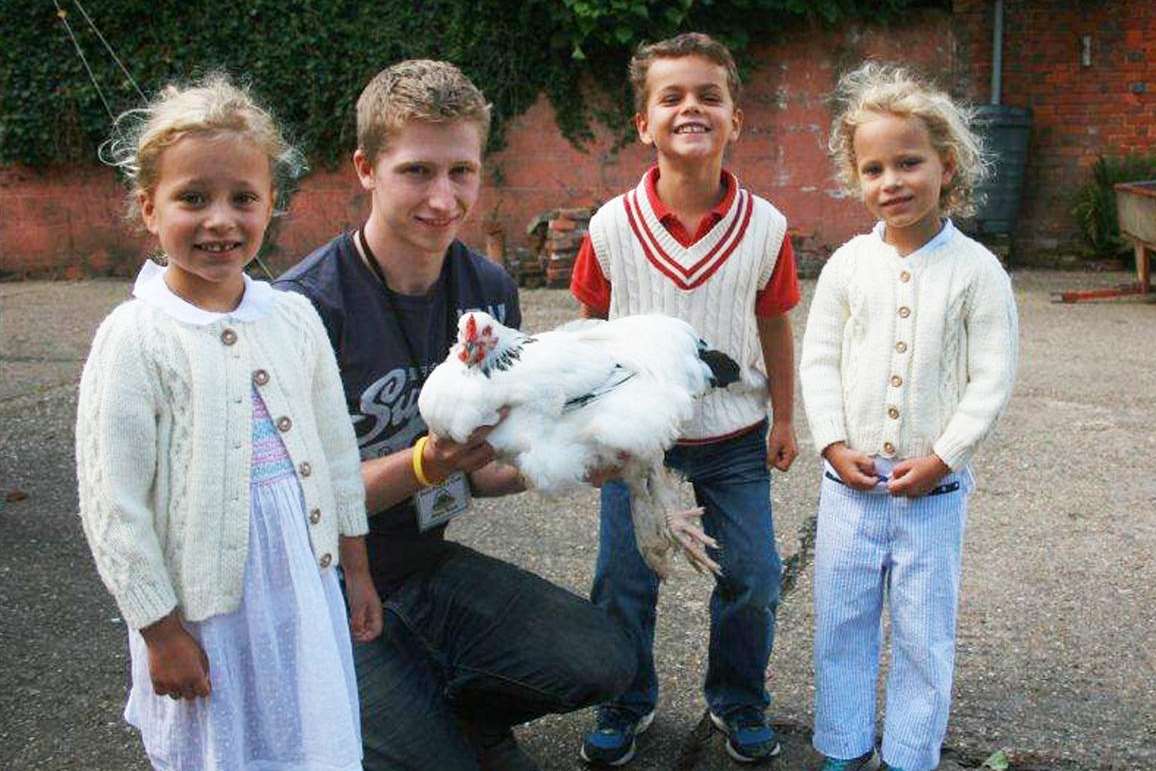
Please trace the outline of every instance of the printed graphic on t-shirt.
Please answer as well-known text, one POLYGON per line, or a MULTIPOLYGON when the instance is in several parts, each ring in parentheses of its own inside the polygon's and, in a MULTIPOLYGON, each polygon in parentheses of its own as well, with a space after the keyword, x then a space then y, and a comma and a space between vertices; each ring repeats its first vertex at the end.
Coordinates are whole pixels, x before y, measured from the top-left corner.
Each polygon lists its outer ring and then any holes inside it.
MULTIPOLYGON (((363 389, 355 405, 350 404, 350 413, 355 430, 362 460, 375 459, 410 447, 427 429, 418 409, 420 386, 440 361, 424 364, 420 375, 410 366, 403 365, 394 367, 363 389)), ((504 303, 490 305, 480 305, 481 309, 504 324, 507 316, 507 309, 504 303)), ((456 313, 457 318, 467 310, 459 308, 456 313)))
POLYGON ((374 459, 408 448, 427 430, 418 408, 420 386, 456 340, 456 319, 467 310, 481 309, 507 326, 520 327, 521 317, 515 286, 506 272, 457 241, 450 247, 443 275, 426 296, 386 295, 377 279, 365 266, 346 233, 325 245, 281 276, 275 285, 308 295, 320 314, 337 356, 346 400, 362 460, 374 459), (454 314, 446 314, 446 285, 452 285, 454 314), (446 274, 453 270, 452 281, 446 274))

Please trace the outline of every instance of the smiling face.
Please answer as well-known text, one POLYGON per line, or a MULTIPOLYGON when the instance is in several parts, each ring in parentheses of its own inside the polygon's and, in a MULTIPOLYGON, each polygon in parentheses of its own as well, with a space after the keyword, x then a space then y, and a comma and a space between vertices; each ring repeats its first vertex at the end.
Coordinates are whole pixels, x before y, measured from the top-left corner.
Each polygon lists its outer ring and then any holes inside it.
POLYGON ((660 155, 670 161, 720 161, 728 144, 737 140, 741 129, 742 113, 735 105, 728 88, 726 68, 702 56, 691 55, 671 58, 659 58, 651 63, 646 75, 646 111, 635 116, 635 124, 642 142, 656 147, 660 155))
POLYGON ((855 168, 865 205, 872 214, 885 223, 885 241, 897 247, 902 255, 910 253, 929 241, 940 229, 940 192, 953 178, 954 164, 943 159, 933 145, 926 125, 920 118, 899 116, 892 114, 879 114, 857 126, 853 140, 855 168))
POLYGON ((360 149, 355 153, 354 161, 362 186, 372 194, 371 219, 375 220, 375 230, 385 238, 390 259, 421 261, 440 259, 455 238, 478 197, 481 178, 482 128, 474 122, 460 120, 448 123, 413 121, 406 124, 390 138, 385 149, 372 162, 360 149))
POLYGON ((155 188, 138 194, 141 211, 147 229, 158 238, 169 264, 165 279, 170 288, 189 302, 213 310, 232 310, 243 293, 242 269, 256 255, 273 212, 273 191, 270 161, 265 152, 250 140, 234 133, 187 135, 165 149, 159 158, 155 188))

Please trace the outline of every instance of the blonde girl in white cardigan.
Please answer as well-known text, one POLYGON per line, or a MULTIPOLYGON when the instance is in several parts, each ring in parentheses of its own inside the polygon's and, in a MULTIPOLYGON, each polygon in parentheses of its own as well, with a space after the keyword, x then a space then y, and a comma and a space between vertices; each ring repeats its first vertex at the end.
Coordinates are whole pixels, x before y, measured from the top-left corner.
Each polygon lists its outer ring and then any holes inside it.
POLYGON ((801 366, 802 392, 815 444, 824 459, 815 567, 816 748, 826 756, 824 771, 874 771, 882 764, 875 748, 875 701, 884 595, 890 605, 892 650, 881 755, 891 770, 921 771, 937 767, 950 707, 961 550, 968 496, 973 487, 969 458, 992 429, 1011 395, 1017 359, 1017 316, 1010 281, 997 259, 982 245, 960 233, 946 216, 971 212, 974 186, 985 170, 979 143, 968 127, 968 111, 901 68, 869 63, 843 77, 838 88, 840 105, 829 143, 845 184, 879 221, 872 232, 853 238, 833 255, 820 276, 805 332, 801 366))
POLYGON ((369 641, 381 630, 381 608, 369 576, 363 536, 367 529, 358 455, 335 360, 320 320, 307 300, 249 279, 242 270, 258 251, 295 156, 270 115, 224 76, 214 75, 191 87, 166 89, 148 108, 123 115, 110 154, 131 180, 130 210, 159 242, 167 267, 147 262, 136 280, 133 295, 100 325, 81 379, 76 436, 80 513, 97 568, 129 627, 132 683, 124 718, 139 729, 153 767, 165 769, 360 769, 359 712, 349 637, 369 641), (341 561, 351 609, 348 617, 335 568, 341 561))

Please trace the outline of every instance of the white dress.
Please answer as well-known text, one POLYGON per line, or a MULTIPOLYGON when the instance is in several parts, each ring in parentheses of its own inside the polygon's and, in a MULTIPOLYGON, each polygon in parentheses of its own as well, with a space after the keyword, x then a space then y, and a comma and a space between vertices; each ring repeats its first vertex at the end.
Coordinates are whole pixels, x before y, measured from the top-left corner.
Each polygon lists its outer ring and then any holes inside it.
MULTIPOLYGON (((155 695, 149 673, 147 646, 137 630, 129 630, 132 680, 124 719, 140 730, 146 751, 154 768, 177 771, 360 771, 362 755, 357 690, 346 611, 335 568, 319 570, 310 548, 302 492, 293 467, 262 400, 254 388, 250 534, 242 600, 236 611, 185 625, 202 646, 210 662, 211 696, 190 701, 155 695)), ((191 307, 171 294, 162 302, 183 304, 181 312, 187 318, 191 307)))

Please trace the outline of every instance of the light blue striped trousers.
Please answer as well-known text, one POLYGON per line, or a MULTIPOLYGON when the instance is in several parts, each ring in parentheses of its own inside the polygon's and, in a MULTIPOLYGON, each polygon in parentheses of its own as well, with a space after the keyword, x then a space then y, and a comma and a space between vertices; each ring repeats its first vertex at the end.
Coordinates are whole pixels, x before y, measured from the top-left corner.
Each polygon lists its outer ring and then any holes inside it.
MULTIPOLYGON (((891 662, 887 685, 882 753, 885 763, 911 771, 936 768, 946 730, 951 697, 962 546, 968 497, 974 485, 970 470, 947 476, 939 483, 956 489, 914 499, 891 497, 882 483, 870 492, 857 491, 830 478, 835 472, 827 464, 821 488, 815 558, 814 589, 816 697, 814 747, 829 758, 853 758, 869 752, 874 747, 876 698, 882 633, 881 618, 885 593, 891 614, 891 662)), ((892 463, 876 457, 877 472, 889 477, 892 463)))

